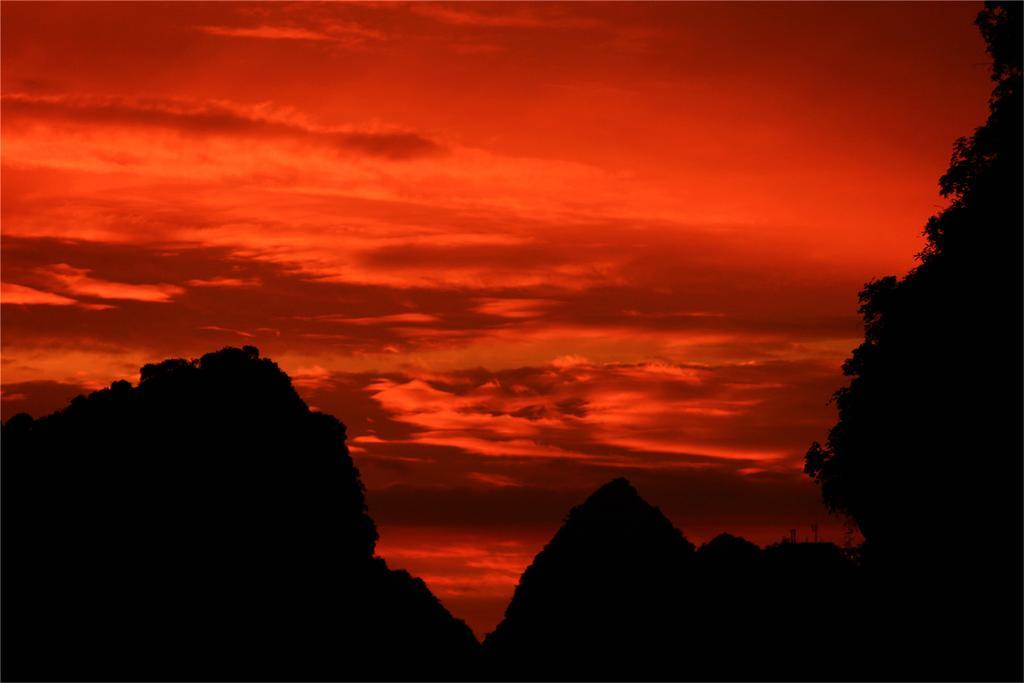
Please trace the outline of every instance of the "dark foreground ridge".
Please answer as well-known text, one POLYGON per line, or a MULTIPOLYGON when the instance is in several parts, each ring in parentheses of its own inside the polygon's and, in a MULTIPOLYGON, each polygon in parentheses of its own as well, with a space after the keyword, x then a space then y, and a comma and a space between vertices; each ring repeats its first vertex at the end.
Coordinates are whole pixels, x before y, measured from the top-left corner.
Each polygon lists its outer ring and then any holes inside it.
MULTIPOLYGON (((565 523, 524 573, 502 622, 480 647, 464 623, 452 617, 420 581, 373 556, 377 533, 364 504, 362 485, 344 444, 346 430, 334 417, 308 410, 278 367, 251 346, 144 366, 138 387, 121 381, 39 421, 20 414, 3 426, 3 680, 745 680, 1013 680, 1020 667, 1020 640, 998 639, 980 645, 973 633, 1014 632, 1014 624, 957 621, 960 611, 923 610, 917 600, 898 599, 891 587, 899 575, 826 543, 783 543, 763 549, 725 533, 697 549, 625 479, 614 479, 570 511, 565 523), (959 638, 964 649, 921 658, 920 641, 939 630, 945 644, 959 638)), ((941 607, 977 591, 977 585, 951 580, 931 596, 941 607)))
MULTIPOLYGON (((710 681, 911 680, 1020 680, 1022 645, 1019 635, 1021 611, 1016 584, 1005 582, 1003 567, 988 567, 956 577, 940 565, 929 570, 944 581, 940 588, 926 573, 917 580, 922 590, 911 590, 905 580, 906 567, 894 567, 853 549, 843 550, 831 543, 779 543, 763 549, 739 537, 723 534, 695 549, 658 509, 646 503, 625 479, 615 479, 570 512, 564 524, 524 573, 502 622, 483 642, 485 669, 491 678, 510 680, 706 680, 710 681), (961 605, 972 596, 987 597, 970 611, 968 620, 961 605), (979 586, 980 571, 990 576, 993 586, 979 586), (945 650, 926 649, 928 639, 945 650)), ((985 557, 968 547, 947 554, 985 557)), ((962 568, 968 559, 948 558, 951 567, 962 568)), ((1020 539, 1006 540, 1012 548, 1020 539)))
POLYGON ((823 680, 850 678, 846 658, 837 658, 844 643, 812 626, 826 613, 849 604, 854 586, 851 562, 833 544, 782 544, 763 550, 743 539, 723 534, 696 550, 657 508, 644 501, 629 482, 620 478, 608 483, 569 513, 565 523, 524 573, 502 623, 483 642, 488 671, 496 678, 583 680, 739 680, 819 678, 823 680))
POLYGON ((362 483, 345 446, 345 426, 329 415, 310 411, 277 365, 248 347, 225 349, 192 361, 177 359, 143 367, 137 387, 121 380, 105 390, 74 399, 66 409, 37 421, 22 413, 3 427, 3 680, 319 680, 465 677, 474 666, 478 645, 466 624, 453 618, 421 582, 402 571, 391 571, 374 553, 377 532, 365 508, 362 483))

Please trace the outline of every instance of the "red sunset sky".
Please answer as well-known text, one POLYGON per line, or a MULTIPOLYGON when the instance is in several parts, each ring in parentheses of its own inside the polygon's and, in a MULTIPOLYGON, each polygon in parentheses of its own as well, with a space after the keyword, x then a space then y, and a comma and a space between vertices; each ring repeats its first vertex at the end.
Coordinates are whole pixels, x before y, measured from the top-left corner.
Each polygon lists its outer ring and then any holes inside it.
POLYGON ((856 294, 866 280, 911 268, 925 219, 944 205, 936 189, 954 140, 983 122, 990 82, 974 3, 910 4, 30 4, 2 3, 2 414, 46 414, 82 391, 137 376, 143 363, 249 343, 280 363, 309 404, 342 418, 380 530, 380 555, 422 577, 449 608, 482 635, 499 620, 520 573, 573 505, 613 476, 627 476, 696 543, 727 530, 765 544, 818 520, 827 538, 840 540, 840 521, 828 519, 813 484, 801 474, 803 452, 835 419, 827 398, 843 381, 839 365, 861 336, 856 294))

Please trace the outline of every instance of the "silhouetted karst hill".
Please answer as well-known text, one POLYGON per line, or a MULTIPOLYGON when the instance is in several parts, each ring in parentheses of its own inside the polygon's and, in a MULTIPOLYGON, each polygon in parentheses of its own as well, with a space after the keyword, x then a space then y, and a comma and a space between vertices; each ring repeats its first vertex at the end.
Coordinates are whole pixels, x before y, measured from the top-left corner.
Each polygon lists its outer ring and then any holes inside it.
POLYGON ((667 647, 674 656, 676 648, 665 641, 672 631, 665 627, 678 619, 682 582, 693 560, 694 547, 657 509, 644 501, 625 478, 611 481, 570 512, 565 523, 524 572, 503 621, 484 642, 492 673, 499 676, 545 678, 612 677, 634 675, 638 662, 634 657, 661 657, 667 647))
POLYGON ((858 641, 845 639, 843 629, 821 630, 814 625, 824 612, 845 609, 852 591, 850 576, 853 568, 839 550, 832 544, 785 544, 764 550, 743 539, 723 533, 697 551, 658 509, 645 502, 625 479, 615 479, 570 512, 565 523, 522 576, 503 621, 484 641, 486 672, 493 678, 545 680, 706 680, 852 678, 858 672, 842 654, 858 641))
POLYGON ((38 420, 18 414, 3 427, 4 679, 288 679, 445 678, 465 675, 475 660, 477 644, 466 625, 452 618, 423 583, 373 557, 377 533, 365 507, 362 484, 345 447, 345 426, 329 415, 310 411, 294 390, 287 376, 253 347, 225 349, 193 361, 177 359, 143 367, 138 387, 122 381, 86 397, 76 397, 66 409, 38 420))

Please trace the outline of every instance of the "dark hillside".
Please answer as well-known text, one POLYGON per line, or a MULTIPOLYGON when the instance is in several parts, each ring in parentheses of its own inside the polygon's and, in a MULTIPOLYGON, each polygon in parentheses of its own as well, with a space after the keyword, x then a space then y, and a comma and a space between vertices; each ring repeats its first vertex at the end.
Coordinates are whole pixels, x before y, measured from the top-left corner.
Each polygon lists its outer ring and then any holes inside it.
POLYGON ((330 679, 461 676, 472 665, 477 645, 467 626, 452 618, 421 582, 373 557, 377 531, 366 511, 360 479, 345 446, 345 427, 332 416, 310 411, 275 364, 249 347, 225 349, 194 361, 170 360, 143 368, 138 386, 123 382, 74 401, 66 409, 38 420, 16 415, 3 427, 4 679, 122 679, 330 679))

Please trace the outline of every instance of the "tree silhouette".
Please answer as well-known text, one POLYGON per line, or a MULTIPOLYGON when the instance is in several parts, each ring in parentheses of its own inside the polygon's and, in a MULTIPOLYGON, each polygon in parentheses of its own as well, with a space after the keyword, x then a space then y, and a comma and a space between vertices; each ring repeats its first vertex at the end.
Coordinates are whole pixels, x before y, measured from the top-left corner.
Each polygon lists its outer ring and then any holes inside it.
POLYGON ((177 359, 143 367, 138 387, 120 380, 104 390, 74 399, 66 409, 37 421, 22 413, 3 427, 3 672, 5 680, 228 680, 448 678, 470 675, 478 645, 466 625, 452 618, 420 580, 390 569, 373 555, 377 532, 364 504, 362 485, 345 446, 345 428, 336 418, 309 410, 278 367, 252 347, 225 349, 193 361, 177 359))
POLYGON ((991 112, 985 124, 956 143, 950 167, 939 183, 943 195, 951 200, 949 207, 928 221, 919 265, 903 278, 886 277, 866 285, 860 296, 866 338, 843 366, 851 383, 834 394, 839 416, 824 445, 814 443, 807 454, 805 470, 820 484, 826 505, 855 519, 865 538, 864 559, 880 602, 888 601, 890 631, 880 636, 882 642, 901 630, 905 646, 921 655, 916 676, 1020 678, 1022 550, 1021 331, 1022 176, 1021 41, 1022 4, 988 2, 976 20, 993 58, 991 112), (923 654, 943 651, 942 659, 923 654))

